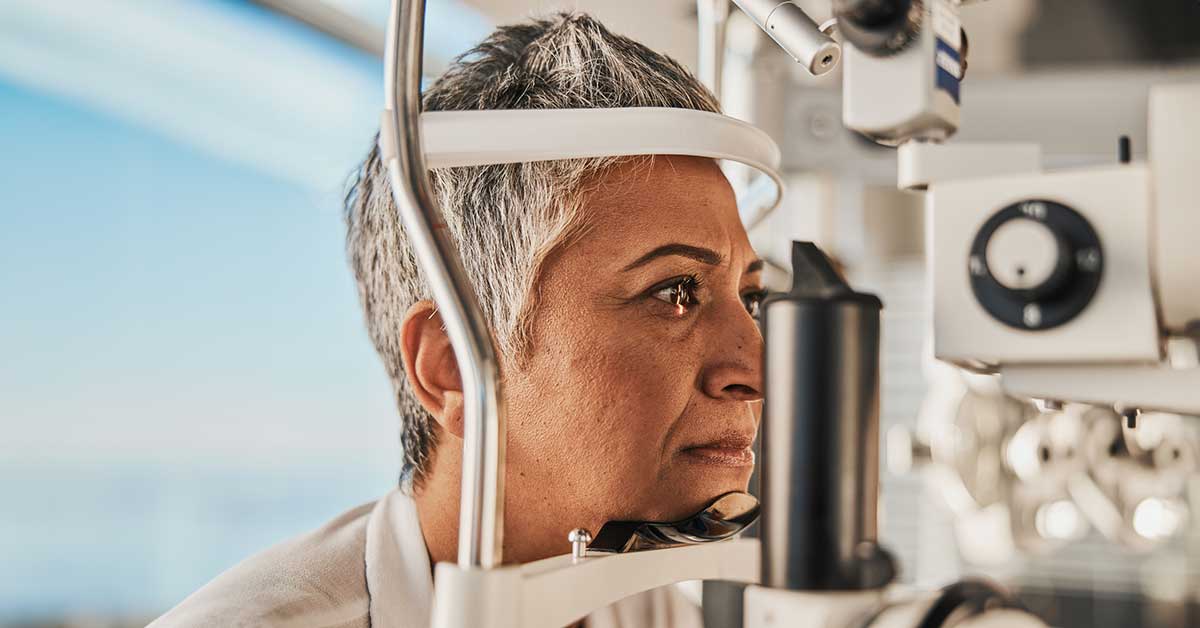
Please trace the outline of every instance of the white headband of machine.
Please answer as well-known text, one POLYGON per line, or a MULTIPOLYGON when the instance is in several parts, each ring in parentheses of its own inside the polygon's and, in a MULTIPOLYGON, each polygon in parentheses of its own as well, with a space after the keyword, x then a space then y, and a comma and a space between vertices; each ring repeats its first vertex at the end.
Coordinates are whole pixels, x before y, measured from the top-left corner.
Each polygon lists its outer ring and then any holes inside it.
MULTIPOLYGON (((439 111, 421 113, 421 140, 427 166, 432 169, 552 160, 645 155, 687 155, 733 161, 750 166, 762 174, 742 190, 759 190, 767 183, 774 193, 761 199, 758 194, 739 194, 739 207, 743 216, 754 215, 759 217, 779 205, 784 186, 778 170, 781 158, 778 146, 765 132, 737 118, 712 112, 678 108, 652 107, 620 108, 439 111)), ((381 119, 381 148, 385 162, 395 156, 391 115, 386 112, 381 119)))

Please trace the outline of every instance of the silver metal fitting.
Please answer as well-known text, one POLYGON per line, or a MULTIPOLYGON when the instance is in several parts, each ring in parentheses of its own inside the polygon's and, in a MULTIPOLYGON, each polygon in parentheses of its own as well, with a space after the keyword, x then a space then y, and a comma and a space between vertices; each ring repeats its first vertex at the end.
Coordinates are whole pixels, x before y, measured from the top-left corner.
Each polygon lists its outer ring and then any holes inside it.
POLYGON ((841 58, 841 46, 819 27, 793 0, 734 0, 735 4, 740 8, 782 48, 813 75, 818 76, 831 71, 841 58))
POLYGON ((571 531, 568 535, 568 540, 571 544, 573 561, 577 562, 585 557, 588 544, 592 541, 592 534, 587 530, 582 528, 578 528, 571 531))

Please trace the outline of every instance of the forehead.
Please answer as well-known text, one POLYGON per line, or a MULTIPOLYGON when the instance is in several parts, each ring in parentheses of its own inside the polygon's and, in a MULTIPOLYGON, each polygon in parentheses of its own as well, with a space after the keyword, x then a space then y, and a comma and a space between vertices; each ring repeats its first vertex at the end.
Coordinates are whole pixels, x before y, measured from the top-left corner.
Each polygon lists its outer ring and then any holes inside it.
POLYGON ((590 189, 584 208, 588 239, 644 241, 672 240, 713 247, 727 253, 750 247, 738 214, 735 196, 727 180, 714 160, 700 157, 658 155, 650 158, 631 160, 606 172, 590 189))

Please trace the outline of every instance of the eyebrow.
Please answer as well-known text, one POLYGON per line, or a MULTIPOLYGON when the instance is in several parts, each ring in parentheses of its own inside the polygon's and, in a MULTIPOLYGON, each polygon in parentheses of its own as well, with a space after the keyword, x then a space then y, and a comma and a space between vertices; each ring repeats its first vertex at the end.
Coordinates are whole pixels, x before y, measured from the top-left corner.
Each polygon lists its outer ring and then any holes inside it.
MULTIPOLYGON (((714 266, 720 265, 724 261, 724 257, 716 251, 707 248, 679 243, 672 243, 658 247, 643 255, 622 269, 622 272, 628 271, 662 257, 680 256, 692 259, 707 265, 714 266)), ((746 272, 751 273, 761 271, 765 264, 763 260, 757 258, 748 265, 746 272)))
POLYGON ((672 243, 660 246, 643 255, 622 269, 622 272, 628 271, 640 266, 644 265, 657 258, 673 256, 680 256, 692 259, 707 265, 715 266, 720 264, 723 260, 723 256, 719 253, 710 249, 679 243, 672 243))

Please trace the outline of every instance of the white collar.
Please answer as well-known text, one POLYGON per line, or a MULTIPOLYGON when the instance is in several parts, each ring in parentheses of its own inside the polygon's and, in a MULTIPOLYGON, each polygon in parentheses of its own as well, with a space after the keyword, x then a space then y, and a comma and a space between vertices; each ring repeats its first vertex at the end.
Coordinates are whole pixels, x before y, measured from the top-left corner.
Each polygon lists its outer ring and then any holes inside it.
POLYGON ((433 588, 431 567, 414 500, 398 490, 394 490, 376 504, 367 523, 365 554, 366 580, 370 601, 369 608, 371 625, 392 628, 428 628, 430 619, 433 588))

